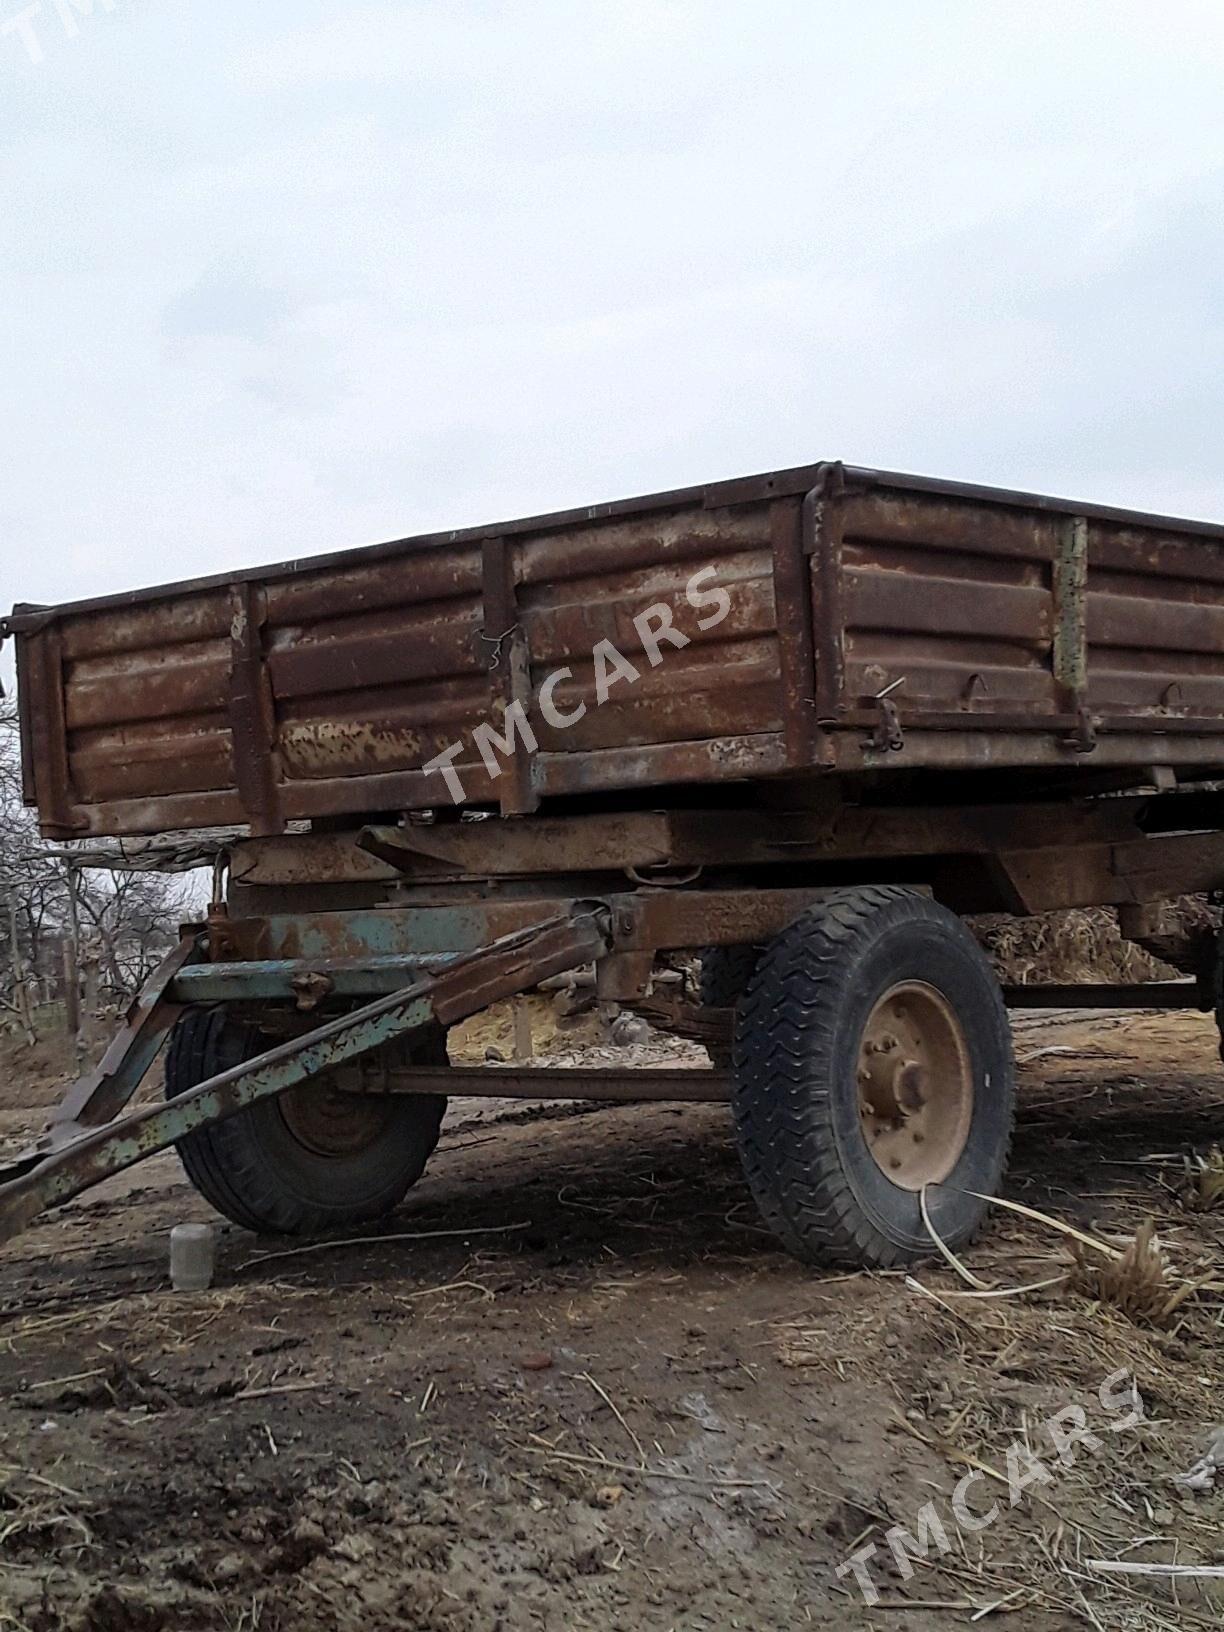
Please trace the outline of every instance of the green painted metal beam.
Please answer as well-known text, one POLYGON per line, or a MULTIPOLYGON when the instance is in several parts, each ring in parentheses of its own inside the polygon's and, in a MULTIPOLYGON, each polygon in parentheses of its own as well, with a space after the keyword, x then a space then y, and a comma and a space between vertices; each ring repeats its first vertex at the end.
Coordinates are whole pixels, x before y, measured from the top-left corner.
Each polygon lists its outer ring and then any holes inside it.
POLYGON ((35 1161, 19 1157, 8 1181, 0 1184, 0 1242, 20 1232, 38 1213, 174 1144, 196 1130, 235 1115, 262 1098, 272 1097, 437 1021, 448 1026, 494 1002, 535 986, 540 980, 603 956, 611 941, 606 912, 577 910, 545 919, 527 929, 510 934, 434 973, 424 973, 404 988, 198 1084, 168 1103, 149 1105, 79 1137, 35 1161))
POLYGON ((400 991, 418 975, 444 968, 454 961, 454 955, 407 956, 397 955, 330 961, 323 959, 271 959, 196 965, 183 969, 172 983, 168 995, 176 1002, 187 1005, 268 1001, 294 1001, 313 989, 317 996, 348 998, 370 997, 400 991))

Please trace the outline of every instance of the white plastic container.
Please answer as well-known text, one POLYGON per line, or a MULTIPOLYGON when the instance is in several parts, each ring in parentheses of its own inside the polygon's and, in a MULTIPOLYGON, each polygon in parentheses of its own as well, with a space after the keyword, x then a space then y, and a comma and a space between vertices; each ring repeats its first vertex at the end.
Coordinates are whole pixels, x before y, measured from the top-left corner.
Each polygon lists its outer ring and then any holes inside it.
POLYGON ((199 1223, 184 1223, 173 1227, 170 1236, 170 1278, 174 1289, 180 1291, 200 1291, 208 1288, 212 1283, 215 1268, 217 1231, 213 1225, 199 1223))

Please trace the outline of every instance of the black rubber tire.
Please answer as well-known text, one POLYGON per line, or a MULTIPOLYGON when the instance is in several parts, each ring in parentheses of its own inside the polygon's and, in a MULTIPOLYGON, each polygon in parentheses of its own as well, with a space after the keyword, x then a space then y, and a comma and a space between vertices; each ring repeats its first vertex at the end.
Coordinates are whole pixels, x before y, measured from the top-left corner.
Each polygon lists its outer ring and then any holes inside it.
MULTIPOLYGON (((178 1152, 190 1182, 216 1210, 240 1226, 260 1233, 311 1235, 380 1217, 394 1208, 420 1176, 436 1144, 447 1103, 445 1096, 387 1096, 384 1121, 374 1142, 358 1152, 322 1155, 298 1139, 283 1115, 279 1099, 263 1100, 220 1123, 195 1131, 178 1142, 178 1152)), ((177 1022, 170 1036, 165 1068, 165 1097, 170 1100, 194 1085, 272 1046, 272 1038, 218 1008, 189 1010, 177 1022)), ((416 1064, 447 1064, 445 1033, 439 1027, 412 1051, 416 1064)))
POLYGON ((699 999, 703 1006, 718 1008, 734 1008, 747 987, 762 951, 761 946, 751 945, 707 947, 700 954, 699 999))
MULTIPOLYGON (((698 994, 701 1006, 718 1009, 735 1009, 747 987, 762 951, 759 945, 732 945, 704 948, 700 954, 698 994)), ((712 1064, 723 1069, 732 1065, 733 1051, 731 1047, 718 1041, 711 1041, 706 1045, 712 1064)))
POLYGON ((974 1097, 967 1141, 947 1181, 927 1188, 927 1209, 939 1237, 953 1249, 967 1244, 981 1227, 989 1206, 965 1192, 994 1195, 1007 1168, 1015 1117, 1015 1073, 1010 1030, 1001 991, 986 957, 959 918, 924 895, 901 887, 886 886, 836 890, 792 924, 764 950, 737 1014, 733 1103, 737 1141, 749 1186, 765 1221, 792 1254, 804 1261, 884 1268, 928 1258, 936 1251, 922 1219, 918 1194, 894 1185, 871 1156, 861 1125, 857 1071, 863 1026, 882 993, 907 978, 934 986, 953 1007, 964 1034, 973 1073, 974 1097))

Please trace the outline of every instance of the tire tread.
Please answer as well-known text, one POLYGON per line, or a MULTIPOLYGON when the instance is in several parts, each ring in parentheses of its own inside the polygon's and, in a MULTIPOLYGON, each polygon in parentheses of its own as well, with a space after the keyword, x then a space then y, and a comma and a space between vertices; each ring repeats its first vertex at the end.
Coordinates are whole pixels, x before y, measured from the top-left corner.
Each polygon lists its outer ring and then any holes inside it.
MULTIPOLYGON (((885 919, 891 924, 930 919, 931 913, 945 913, 925 896, 903 886, 868 886, 835 891, 783 931, 762 955, 740 1003, 736 1028, 734 1109, 741 1159, 748 1182, 764 1221, 794 1255, 806 1261, 830 1261, 862 1267, 890 1268, 914 1256, 888 1237, 862 1212, 836 1145, 829 1085, 835 1079, 836 1020, 855 980, 854 944, 885 919)), ((1012 1122, 1009 1118, 1003 1165, 1010 1150, 1012 1122)), ((997 1010, 1007 1028, 1000 992, 997 1010)))
MULTIPOLYGON (((260 1233, 315 1235, 344 1224, 379 1216, 390 1208, 369 1209, 313 1203, 278 1183, 267 1159, 259 1152, 246 1111, 191 1133, 176 1143, 180 1158, 190 1183, 216 1210, 241 1227, 260 1233)), ((257 1029, 234 1019, 224 1008, 189 1009, 174 1026, 168 1046, 165 1067, 165 1097, 169 1100, 210 1076, 245 1061, 267 1045, 257 1029)), ((421 1096, 413 1101, 423 1150, 419 1163, 406 1163, 400 1195, 415 1183, 436 1143, 447 1102, 444 1096, 421 1096)), ((425 1064, 446 1064, 445 1034, 428 1034, 417 1057, 425 1064)))

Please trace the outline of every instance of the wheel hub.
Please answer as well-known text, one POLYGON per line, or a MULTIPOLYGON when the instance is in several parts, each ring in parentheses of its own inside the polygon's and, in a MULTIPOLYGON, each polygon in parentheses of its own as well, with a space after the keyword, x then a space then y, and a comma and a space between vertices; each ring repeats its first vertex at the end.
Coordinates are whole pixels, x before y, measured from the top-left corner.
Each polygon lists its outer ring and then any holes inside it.
POLYGON ((307 1149, 319 1156, 339 1158, 358 1154, 377 1142, 385 1130, 389 1113, 388 1101, 344 1092, 324 1078, 309 1081, 283 1094, 278 1102, 281 1114, 291 1134, 307 1149))
POLYGON ((888 989, 875 1004, 864 1026, 857 1075, 861 1125, 868 1150, 883 1173, 898 1187, 912 1191, 945 1180, 955 1167, 968 1139, 974 1101, 973 1074, 965 1032, 951 1003, 935 988, 923 982, 902 982, 888 989))

